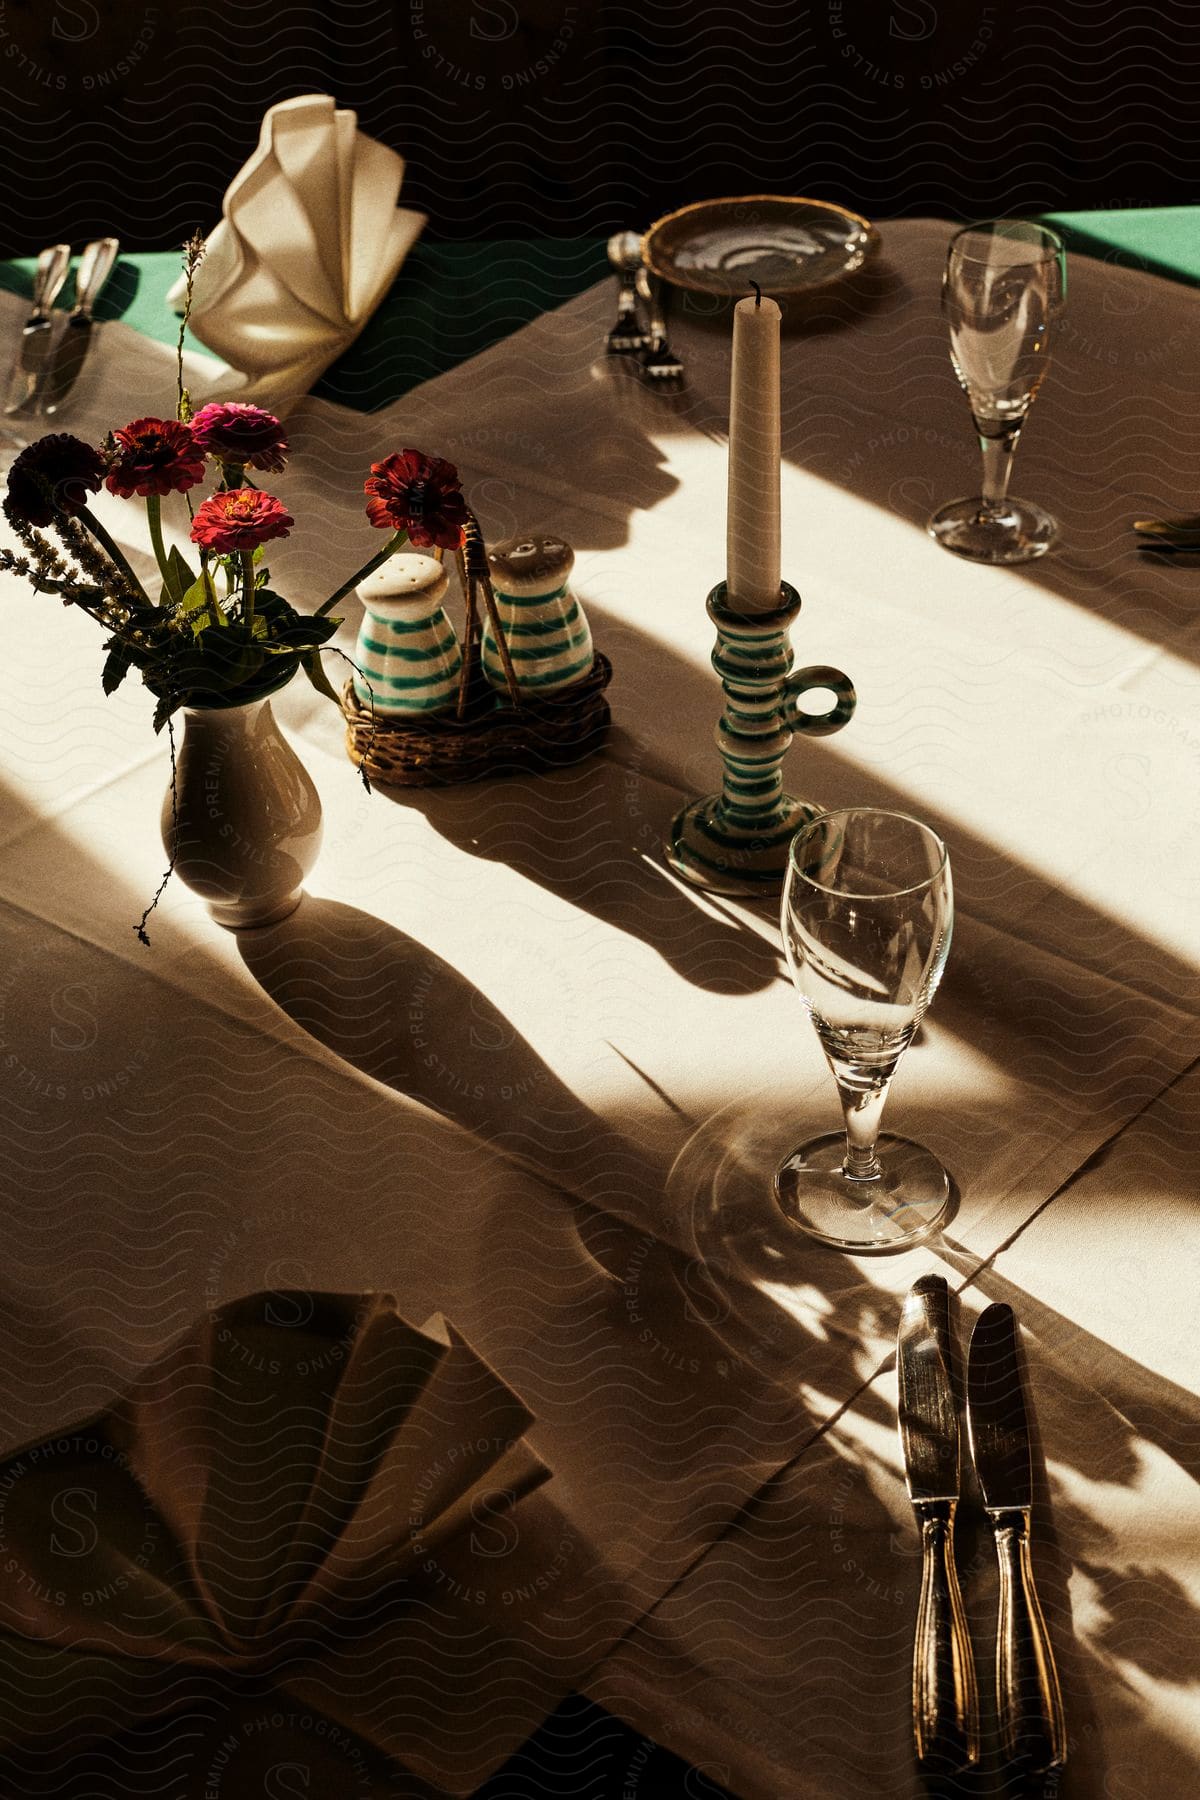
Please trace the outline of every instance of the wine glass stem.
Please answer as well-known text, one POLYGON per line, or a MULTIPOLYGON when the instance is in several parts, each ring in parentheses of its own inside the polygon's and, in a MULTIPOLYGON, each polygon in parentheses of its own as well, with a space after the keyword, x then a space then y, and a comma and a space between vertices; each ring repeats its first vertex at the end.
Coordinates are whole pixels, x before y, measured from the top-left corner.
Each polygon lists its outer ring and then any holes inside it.
POLYGON ((838 1090, 842 1105, 846 1132, 846 1155, 843 1167, 848 1178, 860 1180, 875 1180, 882 1172, 875 1151, 882 1115, 890 1084, 886 1081, 863 1086, 850 1084, 838 1078, 838 1090))
POLYGON ((983 471, 981 512, 984 517, 994 517, 1002 511, 1007 494, 1013 458, 1020 432, 1020 427, 998 427, 990 421, 986 428, 977 421, 976 425, 981 446, 983 471))

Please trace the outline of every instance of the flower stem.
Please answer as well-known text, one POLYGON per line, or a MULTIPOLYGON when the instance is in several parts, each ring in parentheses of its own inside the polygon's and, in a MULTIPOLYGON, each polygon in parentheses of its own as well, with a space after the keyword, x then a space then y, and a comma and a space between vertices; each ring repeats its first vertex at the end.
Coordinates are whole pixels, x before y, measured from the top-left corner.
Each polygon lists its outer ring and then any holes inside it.
POLYGON ((402 529, 396 531, 379 552, 341 585, 330 598, 321 605, 313 616, 320 617, 325 615, 349 592, 408 541, 407 532, 402 529))
POLYGON ((161 520, 161 497, 155 493, 146 497, 147 516, 152 544, 156 560, 164 581, 169 581, 170 577, 169 564, 162 535, 161 520))
POLYGON ((240 556, 242 575, 242 607, 243 617, 242 622, 248 629, 254 620, 255 583, 255 571, 252 551, 241 551, 240 556))
POLYGON ((150 604, 149 598, 123 553, 107 531, 85 505, 79 508, 77 516, 83 524, 88 529, 136 594, 150 604))

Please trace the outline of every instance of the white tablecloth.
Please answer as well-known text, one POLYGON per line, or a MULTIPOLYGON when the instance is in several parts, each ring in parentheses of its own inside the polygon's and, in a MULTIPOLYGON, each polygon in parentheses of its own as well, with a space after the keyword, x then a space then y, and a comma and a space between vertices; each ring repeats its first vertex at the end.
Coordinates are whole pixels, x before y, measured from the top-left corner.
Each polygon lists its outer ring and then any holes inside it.
MULTIPOLYGON (((227 938, 181 886, 168 888, 145 952, 131 930, 162 870, 156 818, 167 765, 140 690, 101 696, 94 627, 5 577, 0 1023, 7 1443, 15 1444, 99 1407, 200 1310, 262 1286, 389 1287, 413 1318, 442 1308, 530 1404, 563 1533, 547 1547, 544 1590, 511 1613, 519 1704, 442 1778, 462 1793, 573 1684, 589 1691, 747 1797, 909 1793, 907 1686, 916 1572, 887 1367, 902 1292, 924 1269, 944 1268, 971 1307, 1011 1297, 1026 1327, 1046 1464, 1037 1527, 1072 1731, 1072 1795, 1194 1794, 1200 1721, 1191 1648, 1197 1580, 1194 1176, 1200 845, 1197 573, 1138 562, 1132 517, 1195 507, 1198 297, 1157 279, 1075 259, 1061 347, 1020 449, 1014 485, 1055 510, 1064 534, 1051 558, 1018 572, 970 568, 938 551, 921 529, 934 503, 975 486, 975 449, 936 310, 945 224, 888 225, 881 258, 856 287, 790 310, 785 348, 784 572, 804 593, 796 660, 841 665, 857 683, 860 711, 843 736, 792 751, 791 786, 827 803, 884 800, 929 817, 951 845, 960 918, 947 980, 895 1084, 890 1121, 931 1142, 955 1172, 962 1202, 942 1241, 899 1258, 862 1261, 806 1247, 790 1294, 735 1292, 690 1261, 697 1164, 675 1156, 722 1109, 750 1108, 786 1141, 836 1117, 833 1089, 781 963, 771 908, 700 898, 666 873, 657 846, 681 796, 715 786, 717 689, 703 595, 721 573, 728 328, 697 310, 671 327, 689 377, 680 397, 651 393, 597 352, 613 301, 607 283, 370 419, 311 401, 293 421, 294 463, 276 485, 298 522, 271 569, 290 598, 317 601, 375 547, 357 500, 368 461, 409 443, 455 459, 489 537, 545 522, 577 546, 576 586, 613 666, 614 736, 602 759, 551 776, 439 793, 363 792, 342 751, 339 715, 296 686, 275 703, 326 803, 327 842, 301 911, 273 931, 227 938)), ((170 355, 109 326, 108 363, 81 433, 169 403, 170 355)), ((990 1630, 987 1546, 979 1540, 967 1584, 980 1647, 990 1630)), ((104 519, 147 562, 135 508, 105 499, 104 519)))

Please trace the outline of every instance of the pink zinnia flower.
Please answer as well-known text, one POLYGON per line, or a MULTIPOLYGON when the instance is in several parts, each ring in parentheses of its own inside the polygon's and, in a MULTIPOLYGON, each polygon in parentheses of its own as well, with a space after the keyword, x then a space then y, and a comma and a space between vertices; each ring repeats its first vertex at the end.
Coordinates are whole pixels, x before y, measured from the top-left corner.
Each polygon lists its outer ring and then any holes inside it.
POLYGON ((214 402, 203 407, 193 418, 191 427, 194 438, 201 448, 226 463, 264 471, 281 472, 285 467, 288 442, 281 422, 272 414, 252 404, 235 402, 218 403, 214 402))
POLYGON ((266 541, 288 536, 294 521, 277 498, 261 489, 246 487, 218 492, 199 507, 192 522, 191 540, 208 549, 223 553, 251 551, 266 541))
POLYGON ((456 467, 444 459, 430 457, 409 448, 373 464, 363 492, 372 496, 365 510, 373 527, 405 531, 414 546, 458 549, 468 513, 456 467))
POLYGON ((173 491, 184 492, 203 479, 205 472, 205 457, 194 441, 189 426, 178 421, 145 417, 134 420, 114 433, 116 455, 106 479, 108 490, 122 497, 164 495, 173 491))

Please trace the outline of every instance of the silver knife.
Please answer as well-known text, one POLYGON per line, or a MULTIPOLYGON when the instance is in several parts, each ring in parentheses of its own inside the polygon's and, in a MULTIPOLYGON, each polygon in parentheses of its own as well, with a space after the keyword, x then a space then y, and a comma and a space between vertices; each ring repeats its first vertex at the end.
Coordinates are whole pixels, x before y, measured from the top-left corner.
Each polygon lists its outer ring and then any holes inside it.
POLYGON ((1033 1576, 1030 1553, 1032 1490, 1028 1424, 1018 1359, 1016 1322, 1010 1305, 993 1303, 979 1317, 970 1344, 967 1381, 969 1431, 974 1459, 995 1539, 1000 1577, 996 1659, 996 1699, 1004 1755, 1036 1772, 1062 1766, 1066 1760, 1066 1731, 1062 1698, 1050 1643, 1033 1576))
POLYGON ((913 1720, 917 1757, 924 1770, 949 1772, 976 1764, 980 1749, 978 1695, 974 1663, 954 1560, 954 1523, 959 1497, 959 1416, 953 1387, 948 1288, 943 1277, 931 1275, 920 1278, 905 1299, 898 1336, 899 1420, 909 1493, 922 1533, 922 1574, 913 1660, 913 1720))
POLYGON ((57 244, 43 249, 39 256, 34 277, 32 309, 23 329, 20 344, 10 377, 5 409, 6 414, 18 413, 36 399, 43 379, 51 336, 51 309, 65 281, 69 266, 71 253, 69 244, 57 244))
POLYGON ((93 327, 93 310, 117 260, 119 241, 113 236, 89 242, 81 256, 76 279, 76 302, 58 342, 47 379, 45 411, 50 415, 56 411, 74 385, 89 351, 93 327))

